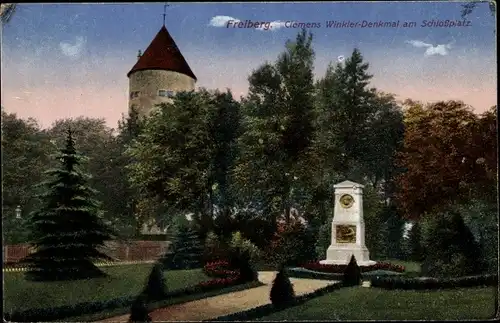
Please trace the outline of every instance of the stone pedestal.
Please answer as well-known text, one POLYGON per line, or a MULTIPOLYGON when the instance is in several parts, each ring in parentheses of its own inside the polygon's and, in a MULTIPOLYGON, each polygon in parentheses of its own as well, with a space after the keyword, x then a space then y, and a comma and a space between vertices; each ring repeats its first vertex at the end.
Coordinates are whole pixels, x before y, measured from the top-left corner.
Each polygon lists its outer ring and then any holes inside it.
POLYGON ((349 181, 345 181, 334 186, 335 190, 335 200, 334 217, 332 223, 332 235, 331 244, 327 251, 326 259, 319 262, 323 264, 348 264, 352 255, 354 255, 359 266, 367 266, 377 263, 369 259, 369 251, 365 245, 365 229, 363 217, 363 211, 362 190, 365 186, 349 181))

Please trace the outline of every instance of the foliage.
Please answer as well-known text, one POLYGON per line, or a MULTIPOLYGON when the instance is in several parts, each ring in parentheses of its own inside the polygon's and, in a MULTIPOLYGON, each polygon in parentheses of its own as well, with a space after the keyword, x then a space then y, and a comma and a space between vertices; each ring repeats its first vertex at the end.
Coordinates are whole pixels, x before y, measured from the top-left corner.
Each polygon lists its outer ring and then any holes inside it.
POLYGON ((46 172, 54 178, 42 184, 47 191, 39 196, 45 204, 31 215, 32 231, 31 245, 37 249, 22 261, 29 266, 27 277, 36 280, 65 280, 86 278, 104 275, 92 262, 98 259, 110 259, 97 248, 104 246, 104 242, 112 237, 112 232, 102 221, 98 214, 98 204, 92 197, 94 191, 86 185, 87 176, 78 170, 82 157, 77 154, 71 130, 68 130, 66 145, 56 157, 60 164, 59 169, 52 169, 46 172))
POLYGON ((474 191, 482 195, 493 196, 496 192, 496 186, 492 185, 493 180, 496 176, 496 169, 493 165, 496 161, 496 147, 490 136, 495 133, 496 116, 492 113, 477 117, 465 103, 456 101, 438 102, 424 106, 420 102, 406 101, 405 119, 406 129, 403 149, 398 156, 398 164, 406 170, 397 178, 398 188, 396 198, 400 209, 407 218, 417 219, 425 213, 431 213, 446 209, 454 203, 466 201, 471 198, 474 191), (478 191, 478 185, 484 188, 478 191), (482 146, 488 142, 489 146, 482 146))
MULTIPOLYGON (((210 230, 216 197, 214 191, 218 187, 224 191, 225 197, 219 200, 228 200, 227 190, 228 180, 220 171, 223 167, 225 173, 230 166, 230 157, 223 156, 223 152, 230 154, 234 151, 229 148, 233 139, 228 137, 235 135, 236 130, 223 128, 222 124, 237 124, 238 114, 233 111, 238 108, 230 93, 210 92, 203 89, 197 92, 180 92, 171 103, 159 105, 145 121, 143 131, 133 143, 127 153, 135 162, 128 166, 130 173, 132 187, 137 190, 140 199, 138 212, 146 216, 151 213, 150 206, 166 209, 173 209, 183 212, 193 213, 193 217, 199 224, 200 229, 205 230, 204 234, 210 230)), ((218 205, 223 210, 226 205, 218 205)))
POLYGON ((14 114, 9 114, 2 111, 2 186, 2 222, 4 226, 3 235, 4 243, 8 244, 23 243, 27 242, 29 232, 25 222, 28 214, 39 206, 39 202, 36 197, 38 188, 33 184, 42 181, 44 168, 48 161, 48 156, 45 150, 49 139, 44 135, 35 120, 31 119, 24 120, 19 118, 14 114), (22 219, 16 219, 15 210, 19 206, 22 211, 22 219))
POLYGON ((163 260, 165 267, 171 269, 189 269, 201 267, 201 263, 203 256, 204 249, 203 242, 198 233, 193 228, 189 222, 188 224, 181 224, 177 226, 173 241, 172 241, 168 251, 163 260))
POLYGON ((276 307, 282 307, 293 304, 295 300, 295 293, 291 282, 283 267, 282 267, 276 275, 271 288, 270 293, 270 299, 272 304, 276 307))
POLYGON ((462 217, 458 212, 450 211, 451 212, 441 213, 434 215, 430 222, 429 228, 424 237, 425 257, 422 267, 422 274, 434 277, 457 276, 463 276, 477 274, 481 267, 480 250, 479 246, 470 230, 465 224, 462 217))
POLYGON ((130 317, 129 318, 129 322, 152 322, 152 320, 148 312, 147 306, 146 305, 146 301, 143 297, 139 296, 133 303, 131 307, 130 317))
POLYGON ((239 275, 238 279, 242 282, 249 282, 258 280, 258 274, 252 263, 250 252, 248 249, 243 249, 238 246, 230 249, 229 257, 229 261, 230 267, 238 271, 239 275))
POLYGON ((243 252, 248 253, 251 260, 254 264, 259 259, 260 255, 260 251, 250 240, 243 238, 242 234, 238 231, 233 233, 232 238, 230 244, 231 249, 237 249, 242 251, 240 252, 243 252))
POLYGON ((244 131, 238 139, 238 144, 241 152, 234 173, 239 195, 245 201, 251 201, 257 204, 264 217, 272 220, 284 212, 288 222, 292 205, 293 190, 304 172, 307 158, 307 152, 313 136, 314 102, 313 67, 314 52, 311 47, 312 37, 303 30, 297 36, 295 42, 288 41, 285 50, 274 64, 266 63, 253 72, 249 78, 249 95, 242 101, 243 127, 244 131))
POLYGON ((316 258, 315 251, 315 237, 309 228, 295 217, 291 217, 289 223, 282 221, 278 222, 277 231, 273 240, 267 251, 267 255, 268 261, 272 263, 277 267, 285 265, 298 265, 316 258))
POLYGON ((345 270, 343 274, 343 282, 344 286, 353 286, 360 285, 361 283, 362 276, 361 274, 361 270, 357 263, 354 255, 352 255, 350 261, 346 267, 345 270))
POLYGON ((162 264, 158 262, 154 264, 148 277, 146 285, 143 291, 143 295, 147 297, 148 300, 158 300, 164 298, 166 293, 166 287, 162 264))
POLYGON ((12 17, 15 12, 17 5, 17 4, 10 3, 12 4, 2 3, 0 9, 0 20, 2 24, 2 25, 6 24, 10 21, 12 17))
POLYGON ((454 209, 462 215, 466 224, 470 229, 480 246, 481 250, 482 261, 485 265, 485 269, 492 272, 498 272, 498 207, 497 202, 493 203, 482 200, 474 199, 468 203, 454 206, 454 209))

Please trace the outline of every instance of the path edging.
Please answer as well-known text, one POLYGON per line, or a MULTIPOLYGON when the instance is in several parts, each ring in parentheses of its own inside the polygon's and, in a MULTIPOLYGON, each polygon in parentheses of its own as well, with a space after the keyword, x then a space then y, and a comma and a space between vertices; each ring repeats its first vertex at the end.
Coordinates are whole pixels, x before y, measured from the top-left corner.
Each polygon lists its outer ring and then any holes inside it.
POLYGON ((212 319, 204 320, 205 322, 214 321, 247 321, 252 320, 278 312, 283 310, 289 308, 302 304, 307 301, 313 298, 326 294, 343 287, 342 282, 337 282, 318 289, 312 292, 297 296, 295 302, 290 306, 282 308, 276 308, 270 303, 253 308, 249 309, 243 311, 217 317, 218 318, 212 319))

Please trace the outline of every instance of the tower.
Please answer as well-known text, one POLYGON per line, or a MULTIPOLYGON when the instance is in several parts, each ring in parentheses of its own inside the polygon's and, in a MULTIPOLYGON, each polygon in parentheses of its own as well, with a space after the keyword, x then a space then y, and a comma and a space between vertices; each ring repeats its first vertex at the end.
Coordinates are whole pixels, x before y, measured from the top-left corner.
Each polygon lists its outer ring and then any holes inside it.
POLYGON ((129 111, 133 108, 137 109, 140 116, 147 115, 156 104, 167 102, 178 92, 194 90, 197 79, 178 48, 175 42, 164 25, 160 30, 142 55, 139 50, 138 60, 126 76, 129 78, 129 111))

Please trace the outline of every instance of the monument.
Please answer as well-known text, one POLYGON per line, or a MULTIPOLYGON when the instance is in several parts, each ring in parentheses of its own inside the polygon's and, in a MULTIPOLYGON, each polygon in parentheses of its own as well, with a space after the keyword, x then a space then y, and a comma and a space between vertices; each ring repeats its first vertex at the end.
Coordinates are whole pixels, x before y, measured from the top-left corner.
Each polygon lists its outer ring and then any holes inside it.
POLYGON ((363 185, 349 181, 345 181, 335 185, 335 199, 334 216, 332 222, 331 244, 327 250, 326 260, 319 261, 322 264, 348 264, 352 255, 354 255, 359 266, 366 266, 375 264, 376 262, 369 259, 369 251, 365 245, 365 230, 363 216, 363 185))

